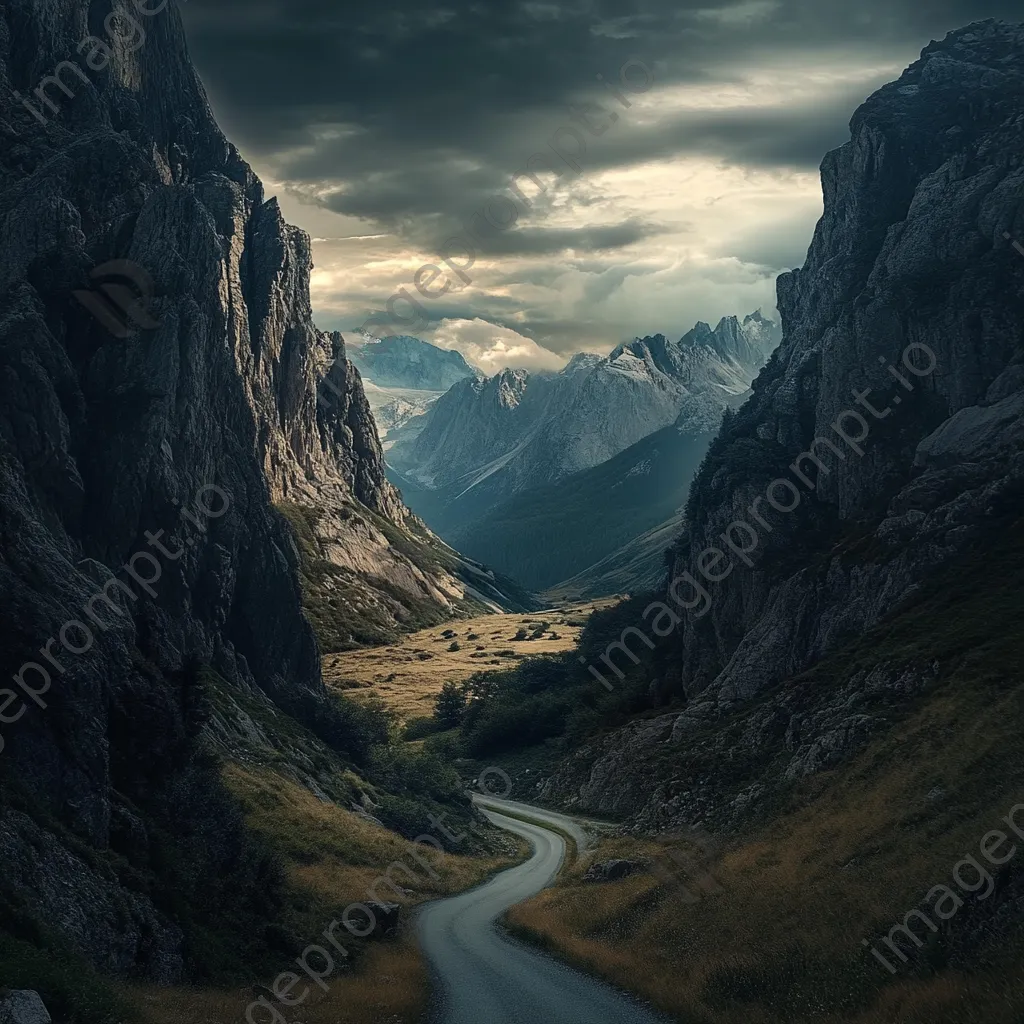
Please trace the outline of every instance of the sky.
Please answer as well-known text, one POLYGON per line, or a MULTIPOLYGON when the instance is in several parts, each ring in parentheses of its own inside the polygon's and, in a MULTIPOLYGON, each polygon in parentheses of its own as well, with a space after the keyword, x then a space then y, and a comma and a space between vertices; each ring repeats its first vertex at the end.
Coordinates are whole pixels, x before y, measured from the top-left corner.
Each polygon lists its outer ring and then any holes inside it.
POLYGON ((1019 5, 999 0, 577 0, 571 2, 454 0, 434 7, 400 0, 196 0, 182 6, 192 53, 221 126, 279 201, 286 217, 313 237, 312 299, 318 326, 352 333, 376 312, 390 310, 370 334, 410 333, 461 352, 489 374, 505 366, 555 370, 577 351, 607 352, 621 341, 656 333, 678 338, 699 321, 774 309, 775 278, 802 263, 822 206, 818 166, 826 152, 849 139, 848 122, 859 103, 918 57, 923 46, 956 28, 989 17, 1020 20, 1019 5))

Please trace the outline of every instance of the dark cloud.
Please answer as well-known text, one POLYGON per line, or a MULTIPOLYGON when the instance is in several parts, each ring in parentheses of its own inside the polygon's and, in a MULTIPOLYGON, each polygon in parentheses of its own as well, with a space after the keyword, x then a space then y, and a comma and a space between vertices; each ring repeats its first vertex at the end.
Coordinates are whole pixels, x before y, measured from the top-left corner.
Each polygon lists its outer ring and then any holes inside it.
MULTIPOLYGON (((597 307, 637 287, 640 276, 661 287, 630 246, 657 245, 679 213, 625 203, 616 217, 613 202, 587 175, 696 156, 754 172, 812 171, 828 150, 845 141, 854 108, 891 73, 864 71, 908 64, 930 40, 975 20, 991 17, 1019 20, 1019 3, 1000 0, 586 0, 449 0, 438 7, 391 0, 195 0, 181 5, 191 48, 220 122, 245 155, 271 174, 282 190, 324 211, 364 221, 352 229, 387 234, 392 253, 415 250, 428 260, 493 197, 507 193, 514 173, 540 152, 563 172, 557 183, 546 173, 547 191, 534 197, 514 228, 487 236, 479 252, 501 260, 486 289, 427 303, 430 320, 485 317, 565 354, 618 328, 603 321, 597 307), (671 105, 627 110, 597 76, 618 86, 619 69, 634 55, 655 73, 652 102, 686 84, 727 91, 746 84, 751 70, 785 73, 809 62, 863 73, 773 97, 766 85, 763 105, 746 109, 729 102, 700 112, 671 105), (579 178, 558 163, 547 144, 562 126, 583 127, 578 115, 584 106, 598 125, 619 114, 601 135, 586 133, 579 178), (551 284, 563 267, 585 276, 559 308, 524 308, 516 292, 551 284)), ((811 233, 807 215, 795 216, 760 235, 724 228, 728 252, 709 244, 706 251, 769 271, 800 263, 811 233)), ((388 296, 334 294, 337 309, 380 309, 388 296)), ((631 83, 642 87, 646 73, 634 65, 631 83)), ((661 268, 677 262, 665 243, 661 268)))
POLYGON ((982 16, 1019 17, 1019 5, 1003 0, 866 0, 853 4, 832 4, 814 0, 780 0, 766 17, 745 21, 735 14, 744 4, 715 0, 581 0, 565 3, 455 1, 436 9, 399 0, 377 0, 373 3, 327 0, 206 0, 182 6, 193 51, 222 118, 252 154, 275 153, 290 147, 309 147, 293 169, 310 180, 395 167, 385 156, 427 153, 432 158, 477 158, 484 178, 496 164, 507 174, 517 165, 494 157, 511 155, 514 162, 533 151, 528 137, 543 136, 564 121, 566 104, 608 93, 594 80, 597 73, 614 79, 624 61, 634 53, 657 70, 658 82, 728 81, 765 55, 836 48, 892 53, 917 50, 931 38, 982 16), (323 126, 340 128, 340 137, 323 136, 323 126))
POLYGON ((667 232, 669 227, 635 220, 630 220, 618 224, 572 228, 513 228, 480 235, 480 250, 488 254, 542 256, 575 250, 591 253, 621 249, 667 232))

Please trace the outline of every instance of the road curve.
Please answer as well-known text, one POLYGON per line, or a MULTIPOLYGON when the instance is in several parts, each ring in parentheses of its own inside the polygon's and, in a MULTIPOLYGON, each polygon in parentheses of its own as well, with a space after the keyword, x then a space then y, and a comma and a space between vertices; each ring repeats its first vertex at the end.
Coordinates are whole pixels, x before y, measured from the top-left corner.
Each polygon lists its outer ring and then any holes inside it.
MULTIPOLYGON (((496 927, 496 919, 510 907, 538 893, 555 878, 565 855, 565 841, 556 832, 482 808, 484 814, 496 825, 528 840, 534 852, 527 862, 503 872, 477 889, 425 906, 416 919, 417 935, 438 986, 430 1018, 431 1024, 665 1024, 666 1019, 656 1015, 626 995, 505 936, 496 927)), ((524 805, 524 810, 536 817, 537 810, 524 805)))
POLYGON ((483 810, 495 811, 499 813, 508 812, 507 816, 524 817, 543 824, 553 825, 559 831, 571 836, 580 852, 588 850, 594 843, 594 835, 614 831, 614 827, 606 823, 578 817, 571 817, 559 812, 508 799, 474 793, 472 797, 474 803, 483 810))

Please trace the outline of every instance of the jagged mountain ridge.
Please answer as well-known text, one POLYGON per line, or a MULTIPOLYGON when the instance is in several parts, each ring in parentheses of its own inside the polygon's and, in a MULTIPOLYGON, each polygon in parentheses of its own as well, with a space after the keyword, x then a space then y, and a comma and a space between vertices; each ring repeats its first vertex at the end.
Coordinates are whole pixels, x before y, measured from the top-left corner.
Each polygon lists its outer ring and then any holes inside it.
POLYGON ((378 339, 356 333, 348 339, 350 358, 364 376, 382 388, 394 388, 441 392, 446 391, 461 380, 476 375, 476 371, 458 351, 444 349, 417 338, 408 336, 390 336, 378 339))
MULTIPOLYGON (((582 748, 547 784, 546 797, 585 808, 629 814, 638 825, 658 828, 712 822, 723 828, 778 802, 803 781, 854 756, 897 715, 955 671, 963 654, 947 641, 950 622, 899 618, 922 595, 947 593, 956 576, 1001 557, 1019 519, 1024 483, 1024 263, 1009 242, 1024 230, 1024 172, 1018 151, 1024 115, 1024 27, 989 21, 971 25, 929 46, 900 79, 877 92, 853 116, 850 142, 827 156, 821 168, 825 207, 803 269, 781 276, 778 288, 785 337, 772 363, 754 384, 754 394, 722 432, 695 481, 686 530, 674 553, 670 577, 705 581, 707 601, 683 584, 683 600, 708 607, 705 615, 681 614, 681 625, 656 647, 660 676, 651 680, 652 698, 685 702, 686 708, 634 723, 582 748), (772 531, 760 529, 751 567, 740 564, 714 584, 701 575, 700 558, 735 521, 754 522, 749 511, 759 497, 772 531), (795 479, 790 466, 818 437, 839 443, 842 459, 820 446, 823 469, 806 460, 799 505, 785 515, 768 509, 763 499, 773 479, 795 479), (854 408, 864 416, 870 435, 857 456, 831 428, 841 414, 854 408), (650 765, 685 755, 671 780, 656 781, 650 765), (936 356, 930 373, 911 357, 925 344, 936 356), (905 640, 909 628, 930 630, 931 644, 905 640), (892 365, 912 380, 913 395, 887 369, 892 365), (878 416, 856 402, 868 389, 878 416), (900 643, 885 642, 889 623, 900 643)), ((968 613, 984 607, 984 585, 972 578, 968 613)), ((1006 579, 998 579, 996 593, 1007 600, 1006 579)), ((670 590, 662 600, 678 609, 670 590)))
POLYGON ((388 463, 408 480, 427 490, 440 492, 440 502, 449 507, 443 517, 426 518, 439 531, 468 519, 469 507, 457 504, 470 496, 473 514, 480 506, 599 465, 654 432, 676 423, 695 435, 716 429, 722 411, 745 393, 778 340, 774 325, 757 313, 740 323, 735 317, 724 318, 715 330, 701 323, 675 343, 660 334, 618 346, 608 357, 580 353, 558 374, 531 374, 524 370, 506 369, 491 378, 478 377, 460 382, 432 406, 411 441, 399 440, 389 452, 388 463))
POLYGON ((314 632, 303 614, 299 580, 308 540, 316 550, 317 582, 349 611, 348 638, 368 620, 388 629, 421 614, 445 617, 461 607, 485 608, 498 597, 494 578, 438 544, 406 509, 385 476, 384 460, 363 389, 340 336, 315 329, 309 302, 310 240, 284 222, 277 204, 218 128, 188 55, 174 4, 146 18, 145 49, 116 48, 109 67, 76 76, 64 68, 73 95, 56 91, 43 119, 17 100, 74 53, 103 13, 81 0, 13 0, 0 11, 0 211, 5 250, 0 259, 0 667, 10 680, 50 642, 52 680, 47 701, 26 700, 17 721, 4 725, 0 766, 0 898, 62 930, 62 938, 103 969, 169 982, 181 976, 187 955, 181 929, 161 901, 150 863, 175 843, 195 903, 216 912, 215 880, 233 877, 232 919, 267 927, 255 908, 263 884, 243 858, 240 819, 196 758, 195 664, 205 665, 229 686, 302 718, 314 714, 325 698, 314 632), (113 260, 127 260, 153 281, 152 301, 116 338, 71 293, 90 289, 90 271, 113 260), (71 654, 62 629, 141 551, 158 565, 151 594, 114 591, 83 653, 71 654), (216 487, 229 503, 216 517, 196 517, 195 504, 216 487), (279 509, 293 519, 316 509, 310 537, 298 536, 279 509), (171 554, 154 555, 154 534, 171 554))

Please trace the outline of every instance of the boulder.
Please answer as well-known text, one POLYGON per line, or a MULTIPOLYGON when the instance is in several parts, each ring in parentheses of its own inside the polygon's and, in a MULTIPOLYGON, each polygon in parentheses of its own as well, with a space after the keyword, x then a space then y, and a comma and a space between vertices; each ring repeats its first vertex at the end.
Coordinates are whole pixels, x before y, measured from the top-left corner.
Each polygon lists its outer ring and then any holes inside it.
POLYGON ((51 1018, 39 994, 32 990, 14 990, 0 997, 0 1024, 51 1024, 51 1018))
POLYGON ((355 934, 374 939, 383 938, 394 933, 399 925, 401 908, 399 904, 382 901, 371 901, 361 904, 357 904, 350 908, 347 915, 355 934), (366 912, 368 910, 373 913, 372 930, 366 932, 371 925, 371 921, 366 912))
POLYGON ((586 882, 606 882, 615 881, 644 870, 647 866, 645 862, 622 859, 612 859, 606 861, 596 862, 589 867, 582 879, 586 882))

